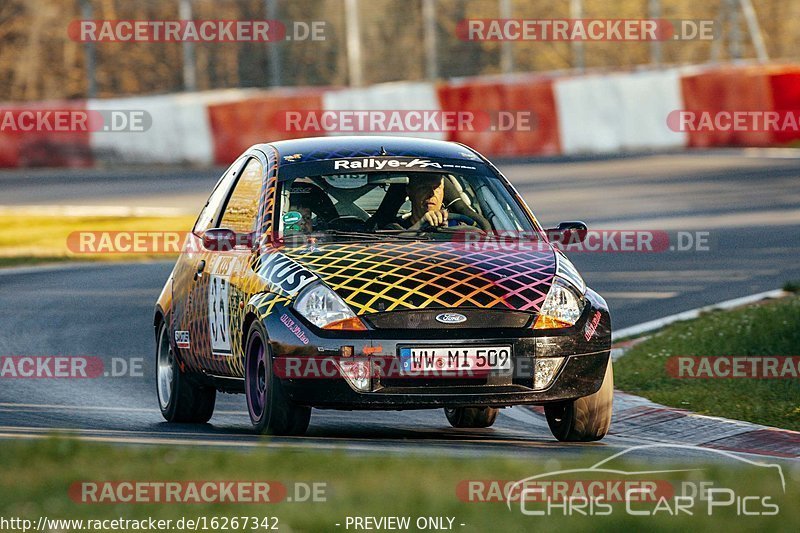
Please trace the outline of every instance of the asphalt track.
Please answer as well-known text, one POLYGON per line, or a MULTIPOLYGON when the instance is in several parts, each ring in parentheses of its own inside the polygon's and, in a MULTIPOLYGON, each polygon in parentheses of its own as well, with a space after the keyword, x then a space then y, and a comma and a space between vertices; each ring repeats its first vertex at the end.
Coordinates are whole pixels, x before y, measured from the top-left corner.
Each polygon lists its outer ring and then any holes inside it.
MULTIPOLYGON (((612 453, 633 445, 663 442, 665 435, 643 429, 610 435, 600 443, 573 445, 558 444, 551 436, 542 417, 526 409, 504 410, 493 429, 470 431, 451 429, 440 410, 370 413, 315 410, 307 437, 263 439, 251 434, 243 396, 220 395, 211 424, 182 426, 165 424, 158 413, 154 389, 152 309, 156 297, 172 266, 169 261, 143 264, 79 265, 49 269, 18 269, 0 273, 0 355, 89 355, 101 357, 109 369, 113 358, 143 360, 143 375, 78 380, 4 379, 0 391, 0 438, 38 438, 58 429, 83 439, 130 443, 167 443, 175 441, 246 448, 258 445, 348 449, 354 451, 466 454, 524 454, 544 458, 577 457, 588 448, 612 453)), ((707 304, 777 288, 789 280, 800 280, 800 153, 765 150, 643 156, 598 160, 500 164, 546 226, 562 220, 583 219, 593 228, 665 230, 675 239, 675 231, 709 232, 708 250, 666 251, 659 253, 576 253, 570 255, 589 284, 609 300, 615 327, 621 328, 707 304)), ((196 213, 215 179, 218 170, 150 169, 103 171, 47 171, 0 173, 0 211, 59 205, 159 207, 196 213)), ((686 451, 663 449, 652 454, 664 458, 686 457, 686 451)))

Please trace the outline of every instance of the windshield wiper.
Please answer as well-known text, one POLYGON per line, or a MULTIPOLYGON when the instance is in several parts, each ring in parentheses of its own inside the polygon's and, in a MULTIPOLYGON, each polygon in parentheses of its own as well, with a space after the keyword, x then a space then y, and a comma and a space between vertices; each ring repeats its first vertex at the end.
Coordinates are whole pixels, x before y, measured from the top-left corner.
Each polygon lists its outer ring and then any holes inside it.
MULTIPOLYGON (((463 237, 464 242, 513 242, 518 243, 522 242, 539 243, 543 242, 538 233, 533 232, 497 231, 491 231, 487 232, 479 228, 472 227, 466 228, 462 226, 427 226, 419 229, 401 229, 379 230, 380 233, 386 233, 401 236, 409 236, 411 235, 427 237, 429 241, 433 234, 463 237), (471 233, 467 238, 467 232, 471 233)), ((462 240, 457 238, 457 241, 462 240)))
MULTIPOLYGON (((381 232, 377 233, 337 230, 326 230, 321 232, 315 232, 324 235, 332 235, 345 237, 364 238, 369 238, 373 240, 381 240, 385 237, 388 237, 406 240, 419 240, 411 236, 407 236, 399 234, 381 232)), ((402 231, 408 233, 407 229, 402 231)))
MULTIPOLYGON (((408 228, 404 229, 378 230, 379 233, 384 234, 397 235, 410 234, 424 236, 434 233, 451 235, 460 233, 471 230, 461 227, 434 226, 426 226, 421 228, 413 229, 408 228)), ((486 235, 484 231, 477 228, 472 229, 482 235, 486 235)))

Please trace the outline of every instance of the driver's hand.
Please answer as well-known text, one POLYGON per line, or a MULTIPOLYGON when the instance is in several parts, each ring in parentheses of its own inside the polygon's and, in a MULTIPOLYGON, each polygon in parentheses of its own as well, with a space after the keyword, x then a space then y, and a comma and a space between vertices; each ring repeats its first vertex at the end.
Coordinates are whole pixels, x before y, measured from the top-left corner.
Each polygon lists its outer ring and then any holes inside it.
POLYGON ((421 220, 433 227, 442 226, 447 225, 448 217, 448 212, 445 208, 440 210, 426 212, 423 216, 421 220))

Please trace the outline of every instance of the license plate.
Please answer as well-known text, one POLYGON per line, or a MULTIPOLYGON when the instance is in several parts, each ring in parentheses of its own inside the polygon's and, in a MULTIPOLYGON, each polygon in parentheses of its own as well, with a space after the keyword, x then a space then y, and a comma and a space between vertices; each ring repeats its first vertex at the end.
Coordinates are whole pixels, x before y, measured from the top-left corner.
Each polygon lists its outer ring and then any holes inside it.
POLYGON ((501 370, 511 370, 511 346, 461 346, 459 347, 409 347, 400 349, 401 366, 404 372, 423 372, 501 370))

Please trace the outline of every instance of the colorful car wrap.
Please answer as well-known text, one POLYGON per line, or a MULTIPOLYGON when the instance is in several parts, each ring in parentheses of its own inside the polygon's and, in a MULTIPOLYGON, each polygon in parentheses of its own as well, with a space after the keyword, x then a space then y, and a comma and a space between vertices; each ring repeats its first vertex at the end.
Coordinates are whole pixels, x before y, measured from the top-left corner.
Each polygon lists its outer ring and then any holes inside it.
MULTIPOLYGON (((534 250, 498 252, 473 251, 455 242, 398 242, 328 243, 291 248, 283 247, 276 234, 273 211, 282 167, 345 158, 411 157, 434 161, 462 161, 465 167, 486 160, 469 148, 451 143, 403 140, 305 139, 253 146, 236 164, 244 167, 247 158, 258 158, 264 167, 253 248, 237 247, 223 252, 203 249, 201 235, 192 234, 156 305, 156 321, 167 321, 182 371, 215 380, 244 379, 244 344, 251 321, 262 321, 275 356, 294 355, 337 354, 345 341, 357 354, 382 350, 376 355, 397 356, 401 346, 411 340, 476 339, 476 329, 484 328, 486 342, 511 343, 519 357, 580 356, 564 365, 576 373, 553 390, 534 394, 525 383, 508 382, 495 391, 495 400, 482 396, 482 404, 535 403, 590 394, 600 387, 610 347, 610 319, 605 301, 582 284, 588 304, 579 323, 558 332, 536 332, 530 328, 557 274, 579 285, 584 281, 564 255, 547 245, 534 250), (370 327, 370 331, 338 333, 323 331, 307 323, 293 311, 291 303, 303 289, 316 282, 328 284, 370 327), (433 319, 441 310, 458 311, 468 319, 467 325, 435 323, 433 319)), ((438 398, 363 400, 341 383, 311 384, 302 389, 295 382, 286 385, 295 400, 316 405, 350 406, 359 400, 372 407, 452 405, 459 393, 457 388, 438 398)), ((214 382, 221 388, 238 391, 239 386, 214 382)), ((538 229, 529 209, 523 208, 538 229)))

